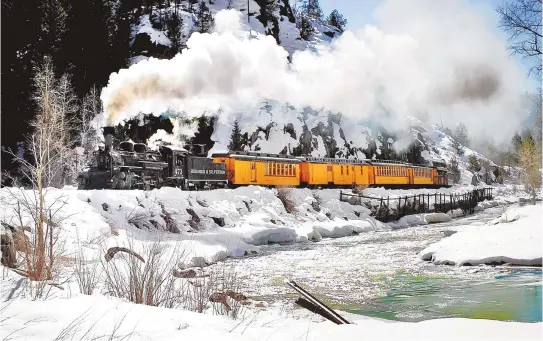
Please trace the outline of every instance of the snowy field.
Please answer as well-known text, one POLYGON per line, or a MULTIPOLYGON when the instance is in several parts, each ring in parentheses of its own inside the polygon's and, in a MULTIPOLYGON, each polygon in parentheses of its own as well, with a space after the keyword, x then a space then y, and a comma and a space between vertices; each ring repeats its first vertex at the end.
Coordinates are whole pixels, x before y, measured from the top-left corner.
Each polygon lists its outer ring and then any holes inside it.
MULTIPOLYGON (((393 238, 405 238, 404 247, 424 237, 425 224, 448 221, 451 216, 425 215, 406 217, 409 226, 423 225, 394 231, 393 224, 382 224, 369 216, 369 209, 339 201, 339 190, 314 191, 297 189, 290 191, 288 210, 278 197, 278 191, 259 187, 246 187, 233 190, 186 192, 171 188, 149 191, 80 191, 68 188, 62 190, 48 189, 46 200, 61 221, 56 227, 63 244, 63 264, 57 281, 62 289, 52 286, 48 287, 45 299, 31 300, 33 285, 27 279, 3 267, 0 313, 0 338, 5 339, 47 340, 100 339, 165 340, 196 337, 207 339, 274 340, 306 339, 311 340, 368 338, 434 340, 445 335, 451 339, 540 339, 541 323, 531 324, 462 319, 433 320, 417 323, 395 323, 342 314, 355 322, 356 326, 336 326, 289 304, 272 304, 250 299, 247 306, 240 306, 236 320, 229 316, 219 316, 215 304, 205 303, 204 315, 185 310, 132 304, 121 298, 113 298, 104 279, 100 280, 91 296, 83 295, 75 274, 78 265, 88 269, 100 269, 107 248, 118 246, 127 247, 147 257, 151 246, 159 242, 164 256, 161 269, 190 271, 205 275, 221 266, 210 264, 230 259, 248 268, 235 270, 242 277, 247 275, 268 280, 266 271, 281 271, 259 256, 270 244, 300 245, 330 237, 336 238, 355 235, 377 237, 383 232, 393 238), (260 259, 259 267, 251 261, 260 259), (80 257, 85 263, 77 263, 80 257)), ((351 249, 352 262, 333 258, 334 254, 340 255, 340 249, 332 250, 327 259, 310 251, 303 253, 304 259, 292 259, 280 267, 309 271, 314 282, 323 287, 331 285, 329 276, 319 273, 319 262, 335 263, 346 274, 354 270, 365 270, 362 264, 377 265, 384 271, 394 263, 396 267, 407 258, 400 248, 386 255, 380 248, 364 249, 364 243, 355 242, 358 249, 351 249)), ((3 187, 0 191, 2 203, 2 221, 19 226, 15 198, 32 193, 3 187)), ((514 202, 519 200, 505 188, 500 189, 495 200, 480 204, 482 209, 514 202)), ((516 222, 485 226, 489 229, 530 220, 540 209, 540 205, 521 208, 516 222)), ((268 288, 254 279, 250 290, 245 282, 235 286, 244 293, 265 295, 268 288)), ((171 286, 176 289, 196 283, 180 278, 171 286)), ((27 211, 22 217, 22 224, 32 226, 31 216, 27 211)), ((531 243, 523 246, 533 252, 541 247, 531 243)), ((119 264, 123 258, 115 255, 111 264, 119 264)), ((284 279, 279 276, 275 284, 279 287, 284 279)), ((525 229, 525 233, 534 233, 534 229, 525 229)), ((462 228, 448 240, 462 233, 462 228)), ((25 234, 31 237, 32 228, 25 234)), ((404 193, 391 191, 391 195, 404 193)), ((475 230, 482 226, 469 226, 475 230)))

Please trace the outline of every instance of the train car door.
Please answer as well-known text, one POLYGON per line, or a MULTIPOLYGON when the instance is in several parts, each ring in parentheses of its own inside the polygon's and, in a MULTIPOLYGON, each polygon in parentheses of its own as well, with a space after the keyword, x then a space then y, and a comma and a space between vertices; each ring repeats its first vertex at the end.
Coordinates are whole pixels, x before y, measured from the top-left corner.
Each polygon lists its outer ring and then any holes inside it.
POLYGON ((333 183, 334 181, 333 170, 333 166, 331 164, 327 164, 327 182, 329 183, 333 183))
POLYGON ((256 182, 256 163, 254 162, 250 162, 250 172, 251 182, 256 182))
POLYGON ((413 175, 414 170, 413 168, 409 168, 407 169, 408 171, 408 183, 410 184, 414 184, 414 173, 413 175))
POLYGON ((375 167, 370 165, 369 167, 368 165, 368 184, 373 185, 371 184, 375 184, 375 167))

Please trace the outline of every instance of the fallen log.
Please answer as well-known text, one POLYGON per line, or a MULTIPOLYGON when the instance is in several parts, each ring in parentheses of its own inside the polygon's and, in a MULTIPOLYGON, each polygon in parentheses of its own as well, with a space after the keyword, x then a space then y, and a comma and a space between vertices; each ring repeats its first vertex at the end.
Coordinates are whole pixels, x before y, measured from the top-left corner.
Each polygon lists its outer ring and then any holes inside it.
POLYGON ((289 281, 287 284, 300 294, 303 297, 294 302, 314 313, 316 313, 333 322, 337 324, 349 324, 351 323, 321 301, 308 292, 293 281, 289 281))

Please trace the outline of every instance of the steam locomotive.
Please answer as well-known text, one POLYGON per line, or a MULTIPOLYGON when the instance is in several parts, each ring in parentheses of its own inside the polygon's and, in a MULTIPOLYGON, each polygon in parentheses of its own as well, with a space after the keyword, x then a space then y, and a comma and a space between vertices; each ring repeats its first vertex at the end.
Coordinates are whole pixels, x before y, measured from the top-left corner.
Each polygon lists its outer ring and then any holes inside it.
POLYGON ((114 127, 104 127, 104 146, 94 152, 90 166, 78 175, 79 189, 141 189, 145 190, 167 186, 173 186, 188 190, 207 189, 223 187, 227 184, 226 166, 204 156, 203 146, 194 146, 192 152, 186 149, 163 145, 156 151, 149 150, 145 144, 126 141, 120 142, 115 148, 113 136, 114 132, 114 127))

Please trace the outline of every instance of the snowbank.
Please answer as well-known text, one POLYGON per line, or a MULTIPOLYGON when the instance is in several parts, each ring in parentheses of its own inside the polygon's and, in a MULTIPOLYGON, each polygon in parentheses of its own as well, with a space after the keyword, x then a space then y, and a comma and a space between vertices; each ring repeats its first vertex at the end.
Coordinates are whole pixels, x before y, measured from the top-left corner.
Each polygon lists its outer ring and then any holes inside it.
MULTIPOLYGON (((140 249, 150 242, 160 241, 172 248, 183 250, 187 258, 187 266, 220 261, 228 257, 237 257, 256 252, 259 246, 274 243, 286 243, 319 240, 323 237, 336 238, 369 231, 388 230, 388 226, 369 217, 369 209, 339 201, 339 190, 326 190, 315 192, 304 189, 290 189, 288 196, 295 206, 295 210, 289 213, 277 196, 276 190, 253 186, 233 190, 227 189, 209 191, 189 192, 173 188, 164 188, 147 192, 103 190, 81 191, 71 189, 48 189, 46 201, 59 209, 58 217, 66 218, 61 223, 61 238, 72 247, 83 244, 88 246, 89 257, 94 257, 105 248, 120 246, 140 249)), ((1 188, 0 199, 6 204, 2 214, 2 221, 18 226, 15 213, 16 201, 12 195, 33 197, 32 192, 13 188, 1 188)), ((24 225, 33 226, 31 217, 28 211, 23 220, 24 225)))
POLYGON ((471 265, 495 263, 509 263, 517 265, 527 265, 542 266, 542 231, 541 204, 508 209, 500 218, 494 220, 483 226, 459 226, 456 233, 428 247, 419 253, 420 257, 436 264, 471 265))
POLYGON ((445 319, 433 320, 416 323, 399 323, 362 318, 353 321, 352 325, 336 325, 330 322, 324 322, 314 315, 295 319, 292 314, 273 310, 250 309, 238 320, 180 310, 153 307, 122 302, 118 300, 101 296, 78 295, 69 299, 57 299, 42 301, 13 300, 3 313, 4 318, 0 330, 0 337, 4 340, 8 337, 29 340, 48 340, 59 339, 59 335, 67 335, 66 339, 85 340, 96 339, 165 340, 289 340, 300 338, 307 340, 358 340, 362 338, 370 340, 541 340, 541 323, 523 323, 462 319, 445 319))

